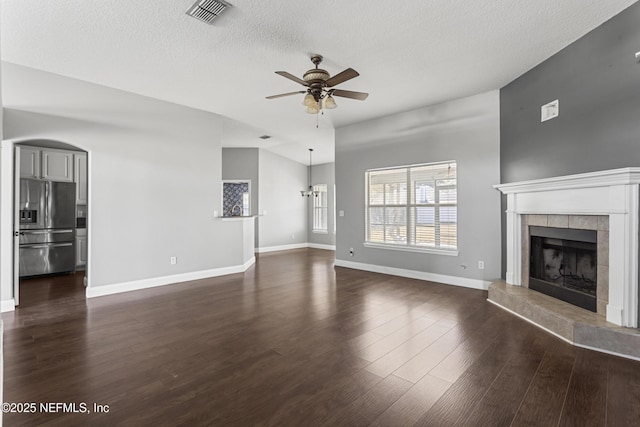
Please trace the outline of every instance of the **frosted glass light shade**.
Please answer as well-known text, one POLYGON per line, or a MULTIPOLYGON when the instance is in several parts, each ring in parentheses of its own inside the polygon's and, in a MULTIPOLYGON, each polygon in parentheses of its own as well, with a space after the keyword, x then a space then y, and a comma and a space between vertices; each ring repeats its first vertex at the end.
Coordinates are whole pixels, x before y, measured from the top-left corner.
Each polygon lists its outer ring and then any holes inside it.
POLYGON ((324 109, 334 109, 338 106, 337 105, 334 99, 331 95, 329 95, 324 99, 323 104, 324 109))
POLYGON ((318 114, 319 112, 318 104, 315 101, 314 104, 306 106, 305 111, 306 113, 311 114, 318 114))
POLYGON ((302 105, 306 107, 308 107, 312 106, 316 104, 316 102, 313 96, 309 93, 307 93, 304 98, 303 101, 302 105))

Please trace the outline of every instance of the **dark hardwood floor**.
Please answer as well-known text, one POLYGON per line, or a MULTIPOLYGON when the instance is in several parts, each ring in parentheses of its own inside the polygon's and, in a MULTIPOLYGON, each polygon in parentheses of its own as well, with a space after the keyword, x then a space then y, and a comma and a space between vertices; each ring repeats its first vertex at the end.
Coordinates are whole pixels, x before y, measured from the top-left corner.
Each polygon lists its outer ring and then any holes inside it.
POLYGON ((634 426, 640 421, 640 363, 573 347, 488 303, 486 292, 334 267, 330 251, 306 249, 259 255, 256 265, 245 273, 86 300, 81 275, 24 282, 21 306, 13 313, 4 313, 4 402, 48 402, 87 404, 91 413, 41 412, 4 414, 5 426, 129 425, 134 426, 262 425, 429 426, 634 426), (94 413, 93 403, 109 406, 109 413, 94 413))

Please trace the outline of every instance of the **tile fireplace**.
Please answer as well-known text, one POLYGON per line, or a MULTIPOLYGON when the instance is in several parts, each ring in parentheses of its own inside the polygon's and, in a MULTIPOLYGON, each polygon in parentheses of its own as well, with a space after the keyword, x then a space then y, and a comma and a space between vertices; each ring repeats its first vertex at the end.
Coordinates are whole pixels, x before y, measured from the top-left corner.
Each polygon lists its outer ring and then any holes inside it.
POLYGON ((579 299, 586 301, 582 306, 605 317, 607 322, 630 328, 638 328, 638 291, 640 168, 626 168, 498 185, 494 186, 507 196, 507 231, 506 235, 507 257, 506 281, 508 285, 544 289, 565 301, 568 297, 580 291, 579 299), (532 270, 531 259, 537 257, 541 263, 532 270), (560 230, 561 237, 549 234, 560 230), (530 239, 537 234, 542 234, 539 239, 530 239))

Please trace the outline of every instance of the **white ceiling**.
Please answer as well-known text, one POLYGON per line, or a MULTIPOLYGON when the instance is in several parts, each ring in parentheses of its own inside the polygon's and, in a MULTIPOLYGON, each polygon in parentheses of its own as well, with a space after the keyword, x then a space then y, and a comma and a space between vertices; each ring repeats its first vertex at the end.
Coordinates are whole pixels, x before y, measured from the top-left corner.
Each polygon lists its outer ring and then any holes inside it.
POLYGON ((224 132, 224 146, 261 146, 302 163, 308 163, 308 147, 314 148, 314 164, 334 161, 334 127, 487 91, 498 89, 635 2, 631 0, 421 0, 393 2, 374 0, 278 0, 231 0, 232 6, 211 26, 184 14, 194 0, 54 0, 1 0, 1 51, 3 60, 228 116, 224 132), (320 116, 318 129, 315 116, 306 114, 301 106, 302 95, 266 101, 265 96, 299 90, 303 87, 274 73, 279 69, 300 76, 311 67, 310 53, 320 53, 326 58, 322 65, 332 76, 351 66, 362 75, 342 84, 338 88, 371 93, 365 102, 337 97, 338 108, 320 116), (257 138, 264 133, 274 137, 265 142, 257 138))

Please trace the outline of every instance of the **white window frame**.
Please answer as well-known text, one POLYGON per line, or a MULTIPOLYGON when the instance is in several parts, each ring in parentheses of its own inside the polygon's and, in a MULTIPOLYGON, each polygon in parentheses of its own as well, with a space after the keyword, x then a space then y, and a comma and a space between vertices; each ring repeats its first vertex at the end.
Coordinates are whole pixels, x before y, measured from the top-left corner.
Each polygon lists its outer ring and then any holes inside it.
POLYGON ((456 247, 442 246, 438 243, 440 222, 439 214, 441 206, 458 206, 457 195, 455 203, 440 204, 439 198, 439 190, 455 188, 457 194, 457 173, 454 177, 456 184, 436 188, 434 201, 428 204, 415 202, 411 196, 412 189, 411 184, 411 170, 420 167, 453 164, 457 168, 457 163, 453 161, 411 165, 365 170, 365 247, 424 253, 452 256, 458 256, 458 221, 456 212, 456 247), (371 208, 389 208, 389 207, 405 209, 406 227, 406 243, 387 243, 370 241, 369 235, 371 226, 369 217, 371 208), (370 204, 369 192, 370 188, 370 177, 377 172, 386 172, 389 171, 405 171, 407 175, 406 180, 406 202, 401 204, 387 204, 385 200, 382 204, 370 204), (434 223, 436 238, 435 246, 427 246, 411 244, 416 231, 416 217, 410 213, 417 207, 434 207, 434 223))
POLYGON ((328 186, 325 184, 317 184, 313 186, 313 190, 318 192, 317 196, 313 197, 313 207, 312 230, 313 233, 324 234, 328 234, 328 186), (324 225, 322 220, 324 217, 324 225))

